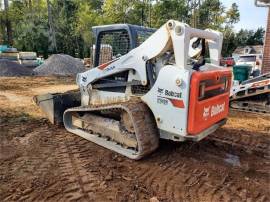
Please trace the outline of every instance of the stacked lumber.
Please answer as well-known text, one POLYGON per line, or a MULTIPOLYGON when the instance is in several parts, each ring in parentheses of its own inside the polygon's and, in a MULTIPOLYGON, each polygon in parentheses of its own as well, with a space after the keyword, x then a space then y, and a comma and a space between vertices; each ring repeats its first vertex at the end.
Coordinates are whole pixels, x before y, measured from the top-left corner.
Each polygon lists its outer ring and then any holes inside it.
POLYGON ((34 67, 38 66, 37 57, 37 56, 36 52, 19 52, 18 55, 18 59, 19 63, 25 66, 30 67, 34 67))
POLYGON ((1 53, 0 54, 0 59, 5 59, 15 61, 18 59, 18 52, 3 52, 1 53))

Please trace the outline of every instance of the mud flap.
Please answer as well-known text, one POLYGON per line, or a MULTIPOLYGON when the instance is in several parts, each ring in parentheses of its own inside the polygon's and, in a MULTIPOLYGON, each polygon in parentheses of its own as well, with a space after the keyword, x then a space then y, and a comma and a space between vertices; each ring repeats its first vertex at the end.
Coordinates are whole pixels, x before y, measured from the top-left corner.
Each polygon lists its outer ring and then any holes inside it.
POLYGON ((64 93, 45 94, 43 95, 38 95, 33 97, 34 102, 37 104, 46 115, 49 120, 52 124, 60 125, 63 124, 63 114, 66 109, 74 107, 80 106, 81 102, 81 96, 79 91, 68 91, 64 93))

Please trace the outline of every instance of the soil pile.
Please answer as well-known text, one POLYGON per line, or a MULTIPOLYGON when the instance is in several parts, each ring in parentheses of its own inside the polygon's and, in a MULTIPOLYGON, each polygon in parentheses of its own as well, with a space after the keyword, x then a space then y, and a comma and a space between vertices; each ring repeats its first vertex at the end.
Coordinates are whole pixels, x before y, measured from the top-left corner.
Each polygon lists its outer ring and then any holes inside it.
POLYGON ((62 76, 75 75, 86 70, 82 62, 78 59, 74 58, 71 56, 63 54, 55 54, 50 57, 41 65, 34 69, 35 74, 40 75, 46 76, 49 75, 57 75, 62 76))
POLYGON ((33 74, 33 72, 32 70, 25 67, 13 61, 12 61, 5 59, 0 59, 0 76, 29 76, 33 74))

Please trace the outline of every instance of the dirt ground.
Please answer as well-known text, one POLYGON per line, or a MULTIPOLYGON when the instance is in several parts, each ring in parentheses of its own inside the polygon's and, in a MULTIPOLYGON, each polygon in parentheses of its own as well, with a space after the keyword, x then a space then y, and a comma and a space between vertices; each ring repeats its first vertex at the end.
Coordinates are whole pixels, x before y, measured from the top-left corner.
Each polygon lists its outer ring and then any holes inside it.
POLYGON ((0 82, 0 201, 122 201, 191 201, 258 201, 265 202, 270 201, 270 121, 269 117, 232 111, 226 125, 204 140, 198 143, 189 142, 177 143, 170 141, 160 141, 160 147, 156 152, 140 161, 133 161, 105 149, 77 136, 68 133, 63 127, 51 125, 32 101, 32 96, 48 92, 58 92, 76 88, 74 79, 59 77, 33 77, 7 78, 1 77, 0 82))

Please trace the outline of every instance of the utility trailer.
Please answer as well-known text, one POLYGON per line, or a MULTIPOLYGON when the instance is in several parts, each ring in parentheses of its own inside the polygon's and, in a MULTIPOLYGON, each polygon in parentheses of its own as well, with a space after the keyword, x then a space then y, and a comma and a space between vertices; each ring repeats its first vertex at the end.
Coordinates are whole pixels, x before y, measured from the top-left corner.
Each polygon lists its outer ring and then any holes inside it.
POLYGON ((237 110, 257 113, 270 114, 270 73, 267 73, 260 76, 244 81, 243 81, 240 85, 238 81, 234 81, 234 84, 231 89, 230 107, 237 110))

